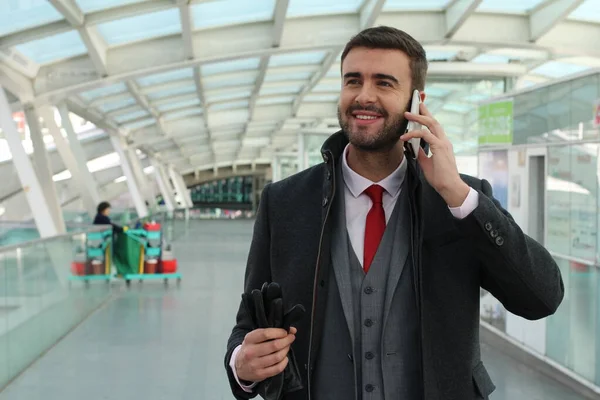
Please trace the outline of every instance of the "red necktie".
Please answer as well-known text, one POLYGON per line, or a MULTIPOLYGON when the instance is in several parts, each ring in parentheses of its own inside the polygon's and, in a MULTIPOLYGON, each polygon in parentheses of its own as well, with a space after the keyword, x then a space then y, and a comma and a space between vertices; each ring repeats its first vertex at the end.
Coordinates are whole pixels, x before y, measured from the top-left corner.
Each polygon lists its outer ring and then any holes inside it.
POLYGON ((365 273, 368 272, 373 259, 385 230, 386 224, 385 213, 383 208, 382 199, 384 189, 378 185, 372 185, 363 192, 369 196, 373 203, 372 207, 367 215, 366 221, 364 243, 364 257, 363 268, 365 273))

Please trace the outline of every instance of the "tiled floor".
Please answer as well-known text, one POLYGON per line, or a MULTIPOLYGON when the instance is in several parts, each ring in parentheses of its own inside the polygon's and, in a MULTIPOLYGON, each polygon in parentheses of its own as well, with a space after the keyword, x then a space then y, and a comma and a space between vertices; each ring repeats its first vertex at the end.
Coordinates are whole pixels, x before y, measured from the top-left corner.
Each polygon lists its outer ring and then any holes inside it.
MULTIPOLYGON (((116 400, 133 399, 156 400, 207 400, 234 399, 229 393, 223 366, 225 345, 235 317, 252 228, 252 221, 204 221, 191 223, 191 232, 174 245, 174 251, 179 261, 184 278, 180 289, 170 285, 166 290, 160 282, 146 282, 142 285, 135 284, 95 313, 19 377, 0 394, 0 400, 116 400)), ((483 345, 483 359, 497 387, 491 400, 574 400, 580 398, 561 386, 488 347, 483 345)))

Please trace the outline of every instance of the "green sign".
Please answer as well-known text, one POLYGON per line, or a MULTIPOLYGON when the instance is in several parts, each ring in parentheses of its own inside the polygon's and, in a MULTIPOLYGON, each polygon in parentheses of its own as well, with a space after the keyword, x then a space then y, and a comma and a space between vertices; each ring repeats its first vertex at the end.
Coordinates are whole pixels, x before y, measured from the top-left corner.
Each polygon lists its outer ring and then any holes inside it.
POLYGON ((479 108, 479 145, 492 144, 512 144, 513 134, 513 99, 504 101, 482 105, 479 108))

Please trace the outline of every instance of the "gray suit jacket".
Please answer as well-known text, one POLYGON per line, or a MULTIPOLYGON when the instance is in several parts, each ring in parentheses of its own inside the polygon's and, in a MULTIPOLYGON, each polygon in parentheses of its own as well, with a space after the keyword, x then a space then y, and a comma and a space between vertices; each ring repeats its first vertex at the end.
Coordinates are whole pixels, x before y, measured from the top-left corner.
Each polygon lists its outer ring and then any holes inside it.
MULTIPOLYGON (((417 299, 421 335, 424 400, 465 400, 486 398, 494 387, 481 361, 479 338, 479 309, 480 287, 487 289, 511 312, 528 319, 539 319, 554 313, 564 296, 563 282, 557 265, 543 246, 526 236, 512 218, 493 197, 491 187, 487 181, 463 175, 462 179, 479 193, 479 205, 469 216, 461 220, 454 218, 442 198, 424 179, 414 161, 410 159, 407 173, 408 189, 404 195, 409 197, 413 235, 412 251, 415 265, 414 287, 417 299)), ((336 191, 335 166, 347 142, 345 135, 339 131, 328 139, 322 149, 323 163, 265 188, 261 199, 246 269, 244 291, 260 288, 264 281, 275 281, 282 285, 286 307, 299 303, 306 307, 308 314, 297 326, 298 333, 293 347, 301 370, 305 389, 285 395, 285 400, 309 400, 315 360, 320 344, 331 264, 332 198, 336 191)), ((229 342, 224 362, 234 396, 238 399, 253 398, 257 393, 248 394, 239 388, 228 365, 232 352, 252 328, 252 322, 241 304, 229 342)))

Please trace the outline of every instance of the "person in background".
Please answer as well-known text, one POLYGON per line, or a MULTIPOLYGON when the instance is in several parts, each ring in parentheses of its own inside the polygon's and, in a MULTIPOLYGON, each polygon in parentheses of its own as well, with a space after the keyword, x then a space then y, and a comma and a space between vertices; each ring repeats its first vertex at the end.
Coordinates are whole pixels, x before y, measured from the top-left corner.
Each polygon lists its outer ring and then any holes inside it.
POLYGON ((114 231, 119 233, 123 232, 123 227, 111 222, 109 215, 110 215, 111 205, 107 202, 101 202, 97 208, 97 213, 92 224, 97 225, 112 225, 114 231))

